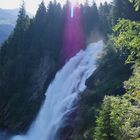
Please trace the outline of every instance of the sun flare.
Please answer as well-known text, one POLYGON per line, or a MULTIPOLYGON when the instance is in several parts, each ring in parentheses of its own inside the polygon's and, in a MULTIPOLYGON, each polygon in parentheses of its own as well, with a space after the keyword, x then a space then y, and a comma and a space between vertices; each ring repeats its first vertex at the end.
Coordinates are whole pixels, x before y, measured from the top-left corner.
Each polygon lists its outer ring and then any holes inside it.
POLYGON ((73 7, 77 5, 78 4, 78 0, 71 0, 70 2, 72 6, 73 7))

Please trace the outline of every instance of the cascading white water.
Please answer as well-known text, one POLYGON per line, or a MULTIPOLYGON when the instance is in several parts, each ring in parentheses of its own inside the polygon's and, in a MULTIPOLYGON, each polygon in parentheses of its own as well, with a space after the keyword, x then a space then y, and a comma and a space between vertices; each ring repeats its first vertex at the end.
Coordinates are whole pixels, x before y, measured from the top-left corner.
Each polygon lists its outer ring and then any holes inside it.
POLYGON ((78 54, 69 60, 61 70, 57 73, 55 78, 53 82, 50 85, 46 93, 46 99, 35 121, 31 126, 27 134, 22 136, 22 135, 13 137, 12 140, 56 140, 57 138, 57 133, 59 129, 62 125, 66 116, 71 112, 72 112, 74 108, 73 104, 77 101, 78 101, 79 95, 81 93, 86 89, 85 83, 86 81, 96 69, 96 60, 98 56, 102 51, 103 47, 103 43, 104 42, 100 41, 99 42, 90 44, 85 51, 81 50, 78 54))

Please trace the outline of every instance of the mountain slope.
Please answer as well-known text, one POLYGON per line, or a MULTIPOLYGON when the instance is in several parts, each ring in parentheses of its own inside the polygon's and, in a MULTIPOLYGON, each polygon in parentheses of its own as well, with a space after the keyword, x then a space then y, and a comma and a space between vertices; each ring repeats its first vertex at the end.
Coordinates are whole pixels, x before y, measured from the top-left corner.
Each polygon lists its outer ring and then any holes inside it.
POLYGON ((16 21, 18 13, 18 9, 11 10, 5 9, 0 9, 0 43, 2 43, 6 38, 7 40, 7 38, 12 31, 16 23, 16 21))
MULTIPOLYGON (((19 11, 19 9, 1 9, 0 7, 0 45, 4 40, 8 39, 7 38, 10 34, 15 26, 17 18, 19 11)), ((33 16, 29 13, 27 14, 31 17, 33 16)))

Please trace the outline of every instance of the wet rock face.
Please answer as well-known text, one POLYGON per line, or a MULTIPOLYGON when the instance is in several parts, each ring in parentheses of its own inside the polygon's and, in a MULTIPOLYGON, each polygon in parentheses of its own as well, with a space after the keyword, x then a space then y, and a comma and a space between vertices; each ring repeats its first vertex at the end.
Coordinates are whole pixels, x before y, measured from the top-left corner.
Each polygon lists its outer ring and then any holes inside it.
POLYGON ((73 127, 70 125, 65 126, 63 129, 62 127, 61 134, 61 135, 59 139, 62 140, 69 140, 69 138, 71 135, 73 131, 73 127))
MULTIPOLYGON (((74 121, 77 115, 77 109, 76 107, 74 111, 73 109, 73 113, 72 111, 71 113, 67 115, 66 119, 65 119, 63 124, 59 131, 58 132, 58 140, 72 140, 70 138, 73 133, 74 127, 74 121)), ((78 103, 77 103, 75 104, 74 105, 74 106, 78 106, 78 103)))
POLYGON ((10 136, 8 135, 6 134, 8 133, 0 131, 0 140, 9 140, 10 136))

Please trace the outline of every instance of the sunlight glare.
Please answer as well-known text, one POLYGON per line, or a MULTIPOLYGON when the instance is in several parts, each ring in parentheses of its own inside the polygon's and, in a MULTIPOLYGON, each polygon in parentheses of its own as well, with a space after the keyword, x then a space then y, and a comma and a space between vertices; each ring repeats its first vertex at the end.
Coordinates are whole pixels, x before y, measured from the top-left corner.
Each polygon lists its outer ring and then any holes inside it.
MULTIPOLYGON (((0 8, 7 9, 12 9, 19 8, 19 7, 21 4, 21 0, 0 0, 0 8), (11 1, 13 2, 8 2, 11 1)), ((33 14, 33 16, 36 12, 38 8, 38 6, 41 2, 43 0, 24 0, 25 2, 27 11, 33 14)), ((71 4, 74 5, 78 3, 78 2, 83 4, 87 1, 85 0, 69 0, 73 3, 71 4)), ((105 1, 110 2, 113 0, 95 0, 95 1, 99 7, 100 2, 103 2, 104 4, 105 1)), ((65 2, 68 0, 56 0, 56 1, 61 3, 62 5, 67 3, 65 2)), ((44 1, 46 5, 47 6, 50 1, 51 0, 44 0, 44 1)), ((88 0, 90 4, 91 2, 92 4, 93 0, 88 0)))
POLYGON ((72 7, 76 6, 76 5, 78 2, 78 0, 70 0, 72 7))

